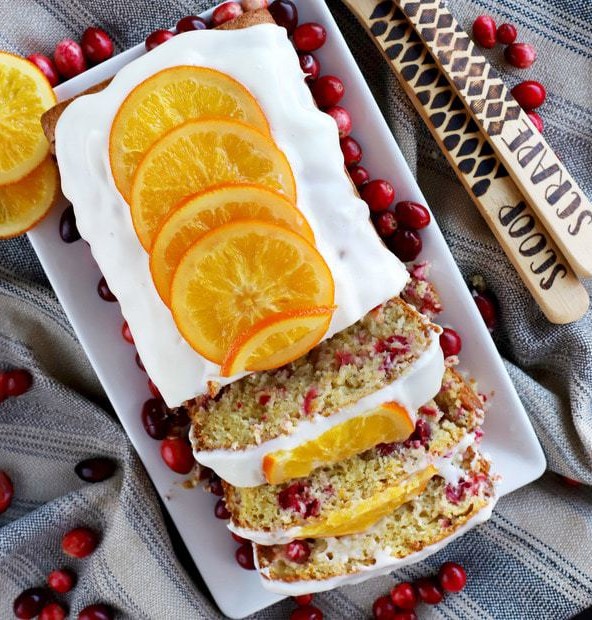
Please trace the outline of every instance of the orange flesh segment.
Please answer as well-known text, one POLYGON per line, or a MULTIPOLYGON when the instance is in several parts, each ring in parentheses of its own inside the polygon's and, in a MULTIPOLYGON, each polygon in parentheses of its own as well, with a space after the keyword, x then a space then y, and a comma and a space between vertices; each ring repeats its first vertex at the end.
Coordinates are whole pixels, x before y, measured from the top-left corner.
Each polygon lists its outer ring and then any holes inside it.
POLYGON ((405 408, 396 402, 389 402, 381 405, 370 413, 352 418, 330 429, 315 439, 306 442, 290 450, 281 450, 267 454, 263 459, 263 471, 268 484, 280 484, 294 478, 304 477, 310 474, 316 468, 343 460, 372 448, 378 444, 405 441, 414 430, 414 421, 405 408))
POLYGON ((228 354, 221 366, 221 376, 231 376, 244 371, 261 371, 280 367, 304 355, 318 343, 326 332, 330 323, 333 309, 328 307, 318 307, 291 311, 267 317, 255 324, 250 330, 239 336, 231 346, 228 354))
POLYGON ((57 166, 51 157, 47 157, 42 163, 27 176, 16 183, 0 186, 0 238, 13 237, 24 233, 45 217, 57 199, 59 191, 59 176, 57 166))
POLYGON ((405 503, 418 496, 424 491, 430 479, 438 473, 437 468, 430 464, 428 467, 409 476, 399 483, 370 498, 358 503, 353 507, 349 507, 330 513, 326 518, 302 527, 298 535, 299 538, 313 538, 350 535, 363 532, 380 520, 391 513, 405 503))
POLYGON ((129 200, 132 178, 143 156, 150 146, 171 129, 189 120, 207 117, 224 117, 246 122, 264 133, 269 133, 268 123, 259 105, 251 93, 240 83, 228 75, 213 69, 195 66, 175 66, 163 70, 149 77, 133 89, 120 106, 112 125, 109 140, 110 163, 115 184, 125 199, 129 200))
POLYGON ((0 52, 0 185, 13 184, 30 174, 43 163, 49 152, 49 145, 40 122, 41 115, 56 103, 56 97, 47 79, 35 65, 24 58, 5 52, 0 52))
POLYGON ((205 358, 218 364, 224 361, 233 342, 241 335, 262 319, 271 315, 313 306, 332 306, 334 299, 334 285, 330 270, 320 253, 301 236, 280 226, 259 220, 243 220, 221 226, 208 232, 185 253, 175 273, 171 289, 171 309, 178 328, 188 343, 205 358))
POLYGON ((208 119, 187 122, 169 131, 147 151, 135 173, 132 186, 130 204, 132 218, 135 230, 144 248, 149 251, 159 227, 175 205, 186 197, 222 184, 258 184, 283 194, 294 204, 296 197, 295 183, 290 166, 284 154, 277 147, 270 137, 241 122, 222 119, 208 119))
POLYGON ((224 186, 189 197, 178 204, 162 224, 156 234, 150 256, 150 268, 155 286, 165 304, 170 305, 170 288, 174 273, 181 259, 187 250, 207 232, 226 223, 246 219, 257 219, 280 225, 299 234, 314 245, 314 235, 304 216, 282 195, 260 186, 245 184, 224 186))

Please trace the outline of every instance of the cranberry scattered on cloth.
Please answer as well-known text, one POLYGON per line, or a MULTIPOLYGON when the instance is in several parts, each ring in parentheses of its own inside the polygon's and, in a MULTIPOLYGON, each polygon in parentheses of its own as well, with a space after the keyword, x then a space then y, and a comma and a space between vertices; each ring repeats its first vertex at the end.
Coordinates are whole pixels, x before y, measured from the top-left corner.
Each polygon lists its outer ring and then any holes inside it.
MULTIPOLYGON (((9 470, 16 491, 11 506, 0 516, 3 556, 0 565, 0 618, 13 618, 12 602, 26 588, 42 586, 48 573, 66 563, 54 524, 64 524, 64 531, 81 523, 91 525, 104 535, 93 554, 81 561, 95 577, 68 595, 72 618, 89 604, 111 604, 123 618, 138 618, 137 609, 146 605, 146 583, 157 584, 149 607, 154 618, 166 618, 173 600, 178 618, 223 618, 201 589, 193 567, 179 565, 153 489, 133 448, 108 406, 107 400, 25 237, 0 242, 0 370, 25 367, 32 372, 35 387, 24 399, 8 398, 0 404, 0 469, 9 470), (116 460, 122 472, 94 486, 78 480, 73 469, 79 460, 100 454, 116 460), (113 600, 106 601, 98 583, 110 579, 113 600), (3 459, 7 453, 17 464, 9 469, 3 459), (133 558, 123 553, 135 541, 133 558), (137 566, 142 568, 139 586, 137 566)), ((445 160, 423 128, 374 47, 339 1, 328 2, 412 169, 466 279, 473 272, 484 273, 502 308, 494 335, 519 394, 540 433, 551 470, 582 483, 569 487, 554 475, 545 475, 541 480, 510 495, 499 504, 492 521, 448 547, 439 560, 459 562, 469 574, 470 584, 460 596, 477 616, 541 620, 541 608, 568 619, 592 604, 592 559, 585 543, 592 527, 588 492, 592 481, 591 456, 588 439, 592 434, 588 388, 592 382, 592 327, 590 316, 574 325, 559 327, 545 322, 465 193, 450 173, 445 160), (564 566, 558 590, 557 562, 564 566), (524 591, 536 604, 524 605, 524 591), (565 527, 566 504, 569 508, 569 527, 565 527)), ((588 195, 592 194, 589 172, 592 150, 585 128, 591 126, 592 60, 573 38, 574 29, 564 27, 568 20, 577 25, 580 41, 592 39, 592 19, 586 2, 570 3, 548 0, 543 25, 527 3, 514 3, 510 9, 493 0, 486 7, 498 20, 519 24, 519 41, 546 41, 537 47, 538 61, 516 79, 541 79, 549 92, 543 115, 551 129, 549 140, 588 195)), ((76 3, 28 1, 28 28, 14 19, 18 1, 0 3, 0 30, 5 48, 25 54, 43 53, 50 57, 57 42, 66 36, 78 41, 85 26, 102 26, 116 41, 119 49, 126 49, 157 29, 172 27, 190 8, 178 0, 150 3, 127 0, 125 14, 116 11, 123 4, 116 0, 86 0, 84 6, 92 15, 92 23, 81 25, 76 3), (31 41, 32 24, 40 24, 38 39, 31 41)), ((370 618, 377 591, 374 584, 314 595, 313 606, 325 612, 325 618, 370 618)), ((482 4, 470 1, 449 3, 458 20, 468 29, 483 9, 482 4)), ((297 606, 287 599, 265 613, 270 620, 286 620, 297 606)), ((393 578, 381 577, 384 595, 410 573, 393 578)), ((457 602, 449 595, 432 611, 457 609, 457 602)), ((213 3, 201 0, 191 4, 191 13, 211 7, 213 3)), ((371 148, 355 127, 352 136, 364 145, 366 161, 371 148)), ((317 59, 323 64, 326 49, 320 48, 317 59)), ((379 174, 363 161, 372 175, 379 174)))

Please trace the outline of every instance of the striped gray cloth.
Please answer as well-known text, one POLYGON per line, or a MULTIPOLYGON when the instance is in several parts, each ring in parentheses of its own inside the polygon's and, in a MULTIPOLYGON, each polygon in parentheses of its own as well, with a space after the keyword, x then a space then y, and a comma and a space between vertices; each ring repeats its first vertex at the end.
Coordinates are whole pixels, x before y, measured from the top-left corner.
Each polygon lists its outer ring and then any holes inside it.
MULTIPOLYGON (((0 619, 12 618, 11 602, 22 589, 43 583, 48 572, 63 562, 59 547, 62 532, 84 523, 102 531, 101 547, 88 560, 72 562, 81 579, 68 600, 73 612, 95 601, 110 603, 127 619, 184 620, 221 617, 162 509, 140 463, 118 422, 110 415, 108 403, 25 237, 0 243, 0 368, 27 367, 35 376, 33 389, 24 396, 0 403, 0 468, 11 473, 17 492, 11 508, 0 517, 0 619), (74 475, 74 463, 91 454, 108 454, 121 464, 116 477, 99 485, 85 485, 74 475)), ((421 608, 420 618, 564 619, 592 605, 592 493, 589 486, 567 487, 557 473, 592 485, 592 325, 589 314, 575 325, 551 326, 537 309, 379 55, 359 26, 337 0, 330 0, 331 7, 409 163, 412 167, 464 274, 484 273, 501 303, 501 322, 494 336, 546 452, 551 473, 500 501, 491 520, 428 560, 398 572, 396 578, 412 578, 432 573, 443 560, 456 560, 465 566, 470 577, 465 591, 430 609, 421 608)), ((546 135, 588 195, 592 195, 592 47, 592 3, 587 0, 549 0, 539 3, 516 0, 450 0, 451 9, 467 29, 479 13, 490 12, 498 22, 511 21, 518 26, 521 39, 535 44, 540 57, 532 70, 522 73, 500 66, 510 84, 535 76, 547 86, 549 97, 542 111, 546 135)), ((4 0, 0 5, 0 48, 26 53, 51 51, 56 42, 66 36, 78 37, 87 25, 100 25, 112 34, 119 51, 142 40, 147 33, 212 4, 193 0, 74 0, 4 0)), ((392 576, 316 596, 316 603, 330 620, 370 618, 372 601, 393 586, 392 576)), ((287 618, 294 604, 287 600, 256 615, 263 619, 287 618)), ((499 66, 500 48, 489 56, 499 66)))

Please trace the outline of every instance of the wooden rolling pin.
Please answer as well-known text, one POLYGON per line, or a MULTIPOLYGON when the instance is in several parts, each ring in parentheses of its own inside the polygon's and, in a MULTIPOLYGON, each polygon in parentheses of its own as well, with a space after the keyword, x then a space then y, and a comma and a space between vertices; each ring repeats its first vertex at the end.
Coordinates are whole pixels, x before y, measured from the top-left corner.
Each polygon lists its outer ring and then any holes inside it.
POLYGON ((399 81, 432 134, 535 300, 550 321, 556 323, 567 323, 579 319, 588 308, 589 300, 587 293, 563 255, 496 156, 493 150, 438 67, 434 59, 400 9, 392 2, 377 2, 373 0, 343 0, 368 32, 389 63, 399 81))
MULTIPOLYGON (((445 0, 395 0, 395 4, 400 8, 434 56, 443 73, 456 90, 510 174, 578 275, 586 277, 592 276, 592 206, 562 163, 515 100, 495 71, 479 51, 446 7, 445 0)), ((391 2, 381 4, 387 10, 391 2)))

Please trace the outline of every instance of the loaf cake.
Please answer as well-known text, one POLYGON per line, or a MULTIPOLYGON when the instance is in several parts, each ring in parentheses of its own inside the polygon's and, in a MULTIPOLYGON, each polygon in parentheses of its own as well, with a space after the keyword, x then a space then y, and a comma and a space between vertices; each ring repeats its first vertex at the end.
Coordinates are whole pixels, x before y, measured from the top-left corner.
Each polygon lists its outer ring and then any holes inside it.
MULTIPOLYGON (((478 452, 485 406, 470 384, 444 360, 438 339, 442 330, 433 321, 443 307, 422 263, 408 270, 380 241, 346 171, 335 122, 316 107, 286 31, 275 26, 268 11, 255 11, 226 24, 221 30, 182 33, 122 69, 111 81, 102 83, 82 98, 60 104, 43 118, 61 167, 64 193, 73 202, 78 226, 120 304, 144 365, 169 407, 183 406, 192 416, 190 438, 196 461, 220 475, 232 532, 251 540, 263 586, 279 593, 302 594, 361 580, 422 558, 489 515, 495 501, 494 482, 487 459, 478 452), (245 327, 222 352, 193 341, 181 324, 175 294, 195 273, 187 258, 202 252, 203 262, 211 262, 216 251, 243 229, 265 242, 265 234, 303 252, 278 253, 286 266, 294 259, 315 255, 326 272, 322 299, 305 290, 298 307, 277 308, 245 327), (155 92, 161 79, 180 85, 173 73, 194 74, 217 73, 217 84, 233 83, 231 99, 239 104, 249 98, 264 117, 258 128, 237 119, 180 118, 167 133, 157 131, 162 117, 147 121, 142 157, 135 156, 135 173, 117 184, 112 146, 118 147, 114 121, 133 93, 155 92), (160 152, 171 155, 177 134, 189 153, 185 166, 162 166, 188 176, 184 186, 170 173, 166 185, 183 188, 162 213, 157 208, 150 236, 137 227, 134 197, 162 190, 160 175, 144 173, 160 152), (230 163, 217 170, 218 158, 194 187, 191 165, 200 170, 207 154, 239 137, 253 149, 245 157, 263 162, 259 178, 245 180, 230 163), (250 183, 252 196, 273 193, 290 217, 270 221, 236 200, 223 219, 224 199, 250 183), (185 232, 190 236, 157 289, 150 270, 185 232), (278 352, 299 341, 308 343, 301 353, 274 365, 261 351, 278 352), (209 224, 183 228, 173 216, 187 208, 186 226, 205 205, 209 224), (266 164, 282 159, 281 183, 265 185, 266 164), (156 237, 168 226, 172 230, 155 257, 156 237), (233 356, 240 344, 246 362, 240 367, 233 356), (216 148, 197 148, 199 132, 212 136, 202 143, 216 148), (307 324, 322 316, 318 336, 307 324), (270 329, 271 336, 259 343, 256 338, 270 329)), ((226 304, 224 315, 215 302, 224 303, 223 281, 201 278, 185 292, 199 298, 206 281, 213 300, 204 313, 226 317, 229 327, 243 320, 249 307, 261 307, 266 287, 245 288, 245 305, 226 304)), ((253 243, 241 255, 238 242, 219 264, 234 276, 245 271, 253 243)), ((191 322, 197 309, 188 302, 182 309, 191 322)))

